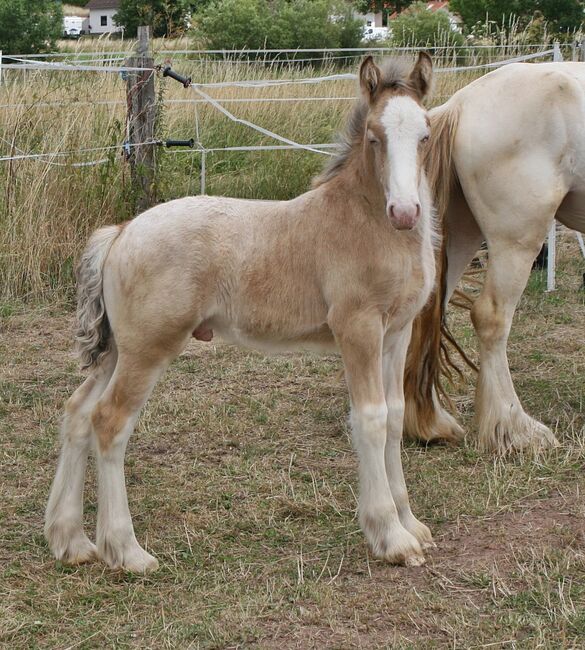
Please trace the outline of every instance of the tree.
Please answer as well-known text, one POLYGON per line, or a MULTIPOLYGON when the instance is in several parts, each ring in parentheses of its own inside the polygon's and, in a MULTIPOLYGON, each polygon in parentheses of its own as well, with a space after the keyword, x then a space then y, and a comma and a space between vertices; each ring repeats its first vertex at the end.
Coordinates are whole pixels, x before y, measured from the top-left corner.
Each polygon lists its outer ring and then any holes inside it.
POLYGON ((388 14, 396 13, 400 13, 414 2, 414 0, 356 0, 354 4, 355 4, 357 10, 364 14, 370 12, 384 12, 388 14))
POLYGON ((199 26, 210 47, 214 49, 241 49, 245 48, 256 49, 265 47, 266 38, 271 25, 270 10, 266 0, 224 0, 212 2, 199 18, 199 26))
POLYGON ((499 24, 508 25, 512 18, 518 18, 522 27, 526 26, 533 17, 536 11, 540 12, 553 31, 565 31, 579 28, 583 20, 583 3, 579 0, 450 0, 450 10, 460 15, 467 29, 471 29, 475 24, 485 22, 487 17, 499 24))
POLYGON ((397 46, 426 46, 438 44, 445 45, 462 45, 465 41, 463 35, 452 29, 449 17, 446 11, 441 10, 434 12, 428 10, 426 2, 416 2, 398 16, 392 23, 392 43, 397 46))
POLYGON ((201 0, 197 1, 189 0, 121 0, 120 7, 114 18, 116 24, 123 26, 127 35, 132 37, 136 35, 138 26, 144 25, 152 27, 153 36, 174 36, 182 33, 186 30, 188 18, 193 9, 204 4, 201 0))
POLYGON ((583 3, 578 0, 537 0, 532 9, 539 9, 553 31, 560 32, 565 31, 569 31, 580 28, 583 22, 584 14, 584 8, 583 3))
POLYGON ((36 53, 53 50, 56 42, 63 32, 63 19, 62 6, 60 0, 0 0, 0 49, 5 54, 18 54, 36 53))
POLYGON ((238 0, 215 0, 197 18, 199 30, 207 43, 212 49, 273 49, 358 47, 362 38, 363 24, 349 12, 345 3, 329 0, 238 0))

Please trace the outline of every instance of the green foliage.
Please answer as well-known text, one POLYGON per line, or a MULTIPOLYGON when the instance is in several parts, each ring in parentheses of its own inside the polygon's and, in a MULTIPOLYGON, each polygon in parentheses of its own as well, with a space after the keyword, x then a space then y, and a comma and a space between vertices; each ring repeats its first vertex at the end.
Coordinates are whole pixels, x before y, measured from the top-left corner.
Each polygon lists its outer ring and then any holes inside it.
POLYGON ((434 12, 428 11, 426 2, 416 2, 398 16, 392 23, 392 43, 397 46, 424 46, 438 44, 445 45, 462 45, 465 40, 461 33, 452 30, 448 14, 441 10, 434 12))
POLYGON ((576 0, 539 0, 535 3, 537 8, 542 14, 552 30, 558 32, 575 30, 580 28, 583 24, 584 10, 583 2, 576 0))
POLYGON ((203 0, 121 0, 120 7, 115 16, 115 22, 119 25, 124 26, 126 34, 131 37, 136 35, 138 26, 143 25, 151 26, 154 36, 175 36, 184 32, 187 27, 187 20, 191 11, 201 8, 207 3, 203 0))
POLYGON ((0 0, 0 49, 5 54, 15 54, 36 53, 50 50, 54 48, 56 39, 63 33, 63 22, 62 3, 57 0, 0 0))
POLYGON ((520 27, 526 27, 538 11, 542 15, 552 31, 560 32, 579 29, 583 21, 583 2, 578 0, 451 0, 450 5, 451 11, 458 13, 469 30, 476 24, 485 22, 487 18, 499 24, 507 25, 512 23, 516 17, 520 22, 520 27))
POLYGON ((266 0, 225 0, 221 2, 215 0, 201 15, 199 26, 210 47, 214 49, 257 48, 264 47, 268 32, 271 27, 270 11, 266 0))
POLYGON ((215 0, 198 16, 198 28, 207 43, 212 49, 273 48, 312 48, 355 47, 359 45, 362 35, 362 26, 360 21, 354 18, 348 6, 344 3, 327 0, 278 0, 271 2, 264 0, 215 0))
POLYGON ((399 13, 412 4, 413 4, 414 0, 397 0, 393 1, 383 0, 355 0, 354 5, 359 12, 363 13, 384 11, 389 14, 396 12, 399 13))

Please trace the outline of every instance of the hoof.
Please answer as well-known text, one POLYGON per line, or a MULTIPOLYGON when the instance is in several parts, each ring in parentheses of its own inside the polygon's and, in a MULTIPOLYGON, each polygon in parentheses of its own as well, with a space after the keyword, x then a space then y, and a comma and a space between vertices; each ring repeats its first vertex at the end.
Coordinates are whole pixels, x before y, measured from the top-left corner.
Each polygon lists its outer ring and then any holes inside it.
POLYGON ((95 546, 78 526, 72 527, 65 525, 54 524, 46 528, 45 535, 51 550, 56 559, 68 565, 79 565, 93 561, 97 558, 97 550, 95 546))
POLYGON ((416 567, 423 566, 426 562, 425 557, 421 555, 419 556, 411 556, 406 559, 404 565, 407 567, 416 567))
POLYGON ((140 553, 136 552, 125 558, 123 566, 121 568, 125 571, 133 573, 142 574, 151 573, 159 569, 159 565, 158 560, 154 557, 139 547, 140 549, 140 553))
POLYGON ((543 424, 527 415, 519 409, 511 410, 510 414, 495 421, 480 421, 478 445, 481 451, 495 452, 500 455, 525 451, 538 452, 548 448, 557 447, 559 443, 550 429, 543 424))
POLYGON ((411 514, 400 521, 407 531, 417 539, 422 549, 427 550, 436 547, 430 529, 411 514))
POLYGON ((465 435, 465 431, 451 414, 442 407, 436 406, 432 414, 428 419, 424 419, 414 410, 414 406, 407 406, 404 429, 405 436, 424 445, 445 443, 452 444, 459 444, 463 439, 465 435))
POLYGON ((102 539, 98 542, 98 556, 112 569, 118 570, 120 569, 131 573, 146 574, 157 570, 159 565, 157 560, 140 546, 134 537, 122 544, 116 543, 115 545, 112 540, 102 539))
POLYGON ((417 538, 404 528, 400 522, 392 522, 390 517, 366 515, 361 518, 363 530, 375 556, 392 564, 407 566, 419 566, 425 563, 424 557, 421 546, 417 538))

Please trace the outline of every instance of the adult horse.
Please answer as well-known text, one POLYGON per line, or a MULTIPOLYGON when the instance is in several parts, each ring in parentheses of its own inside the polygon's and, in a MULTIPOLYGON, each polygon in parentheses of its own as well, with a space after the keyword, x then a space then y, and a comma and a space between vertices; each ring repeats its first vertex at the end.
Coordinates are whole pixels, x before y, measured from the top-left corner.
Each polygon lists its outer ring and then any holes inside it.
POLYGON ((126 445, 141 409, 162 372, 186 346, 191 336, 209 341, 216 331, 226 340, 271 351, 295 348, 340 349, 350 395, 353 438, 360 462, 359 521, 375 554, 392 562, 416 565, 424 561, 422 548, 431 542, 430 532, 411 512, 400 459, 404 406, 403 373, 413 319, 427 301, 435 281, 432 205, 422 162, 430 127, 422 101, 431 83, 432 63, 427 54, 421 54, 413 69, 393 61, 381 71, 369 56, 359 68, 362 97, 351 116, 345 147, 312 190, 290 201, 249 201, 217 197, 188 197, 149 209, 129 223, 100 229, 93 235, 82 258, 78 274, 78 339, 82 361, 91 373, 68 401, 63 425, 61 453, 46 512, 45 534, 56 557, 72 564, 87 561, 96 554, 110 566, 140 572, 156 568, 158 562, 137 543, 127 502, 123 467, 126 445), (86 461, 92 438, 95 442, 98 471, 97 549, 83 532, 83 490, 86 461))
POLYGON ((430 113, 432 133, 426 168, 446 235, 442 269, 443 303, 433 299, 415 326, 406 379, 407 409, 405 432, 424 440, 460 438, 462 431, 453 418, 439 405, 437 394, 439 386, 440 326, 442 314, 466 267, 485 239, 490 252, 485 284, 470 313, 479 340, 480 366, 476 397, 476 417, 480 447, 500 452, 557 443, 550 429, 525 413, 513 386, 505 351, 515 309, 527 282, 533 262, 554 219, 584 233, 585 226, 585 65, 578 63, 511 64, 482 77, 454 94, 450 100, 430 113))

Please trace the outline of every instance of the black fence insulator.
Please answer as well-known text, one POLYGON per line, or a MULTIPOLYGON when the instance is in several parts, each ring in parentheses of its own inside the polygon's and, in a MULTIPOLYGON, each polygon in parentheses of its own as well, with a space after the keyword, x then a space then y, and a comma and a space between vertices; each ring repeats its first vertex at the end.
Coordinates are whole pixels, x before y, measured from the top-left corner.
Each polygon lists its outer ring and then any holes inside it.
POLYGON ((193 138, 188 140, 166 140, 164 144, 167 148, 174 147, 188 147, 193 148, 195 145, 195 141, 193 138))
POLYGON ((171 66, 166 66, 163 70, 163 77, 170 77, 180 82, 187 89, 191 84, 191 77, 186 77, 177 73, 172 70, 171 66))

